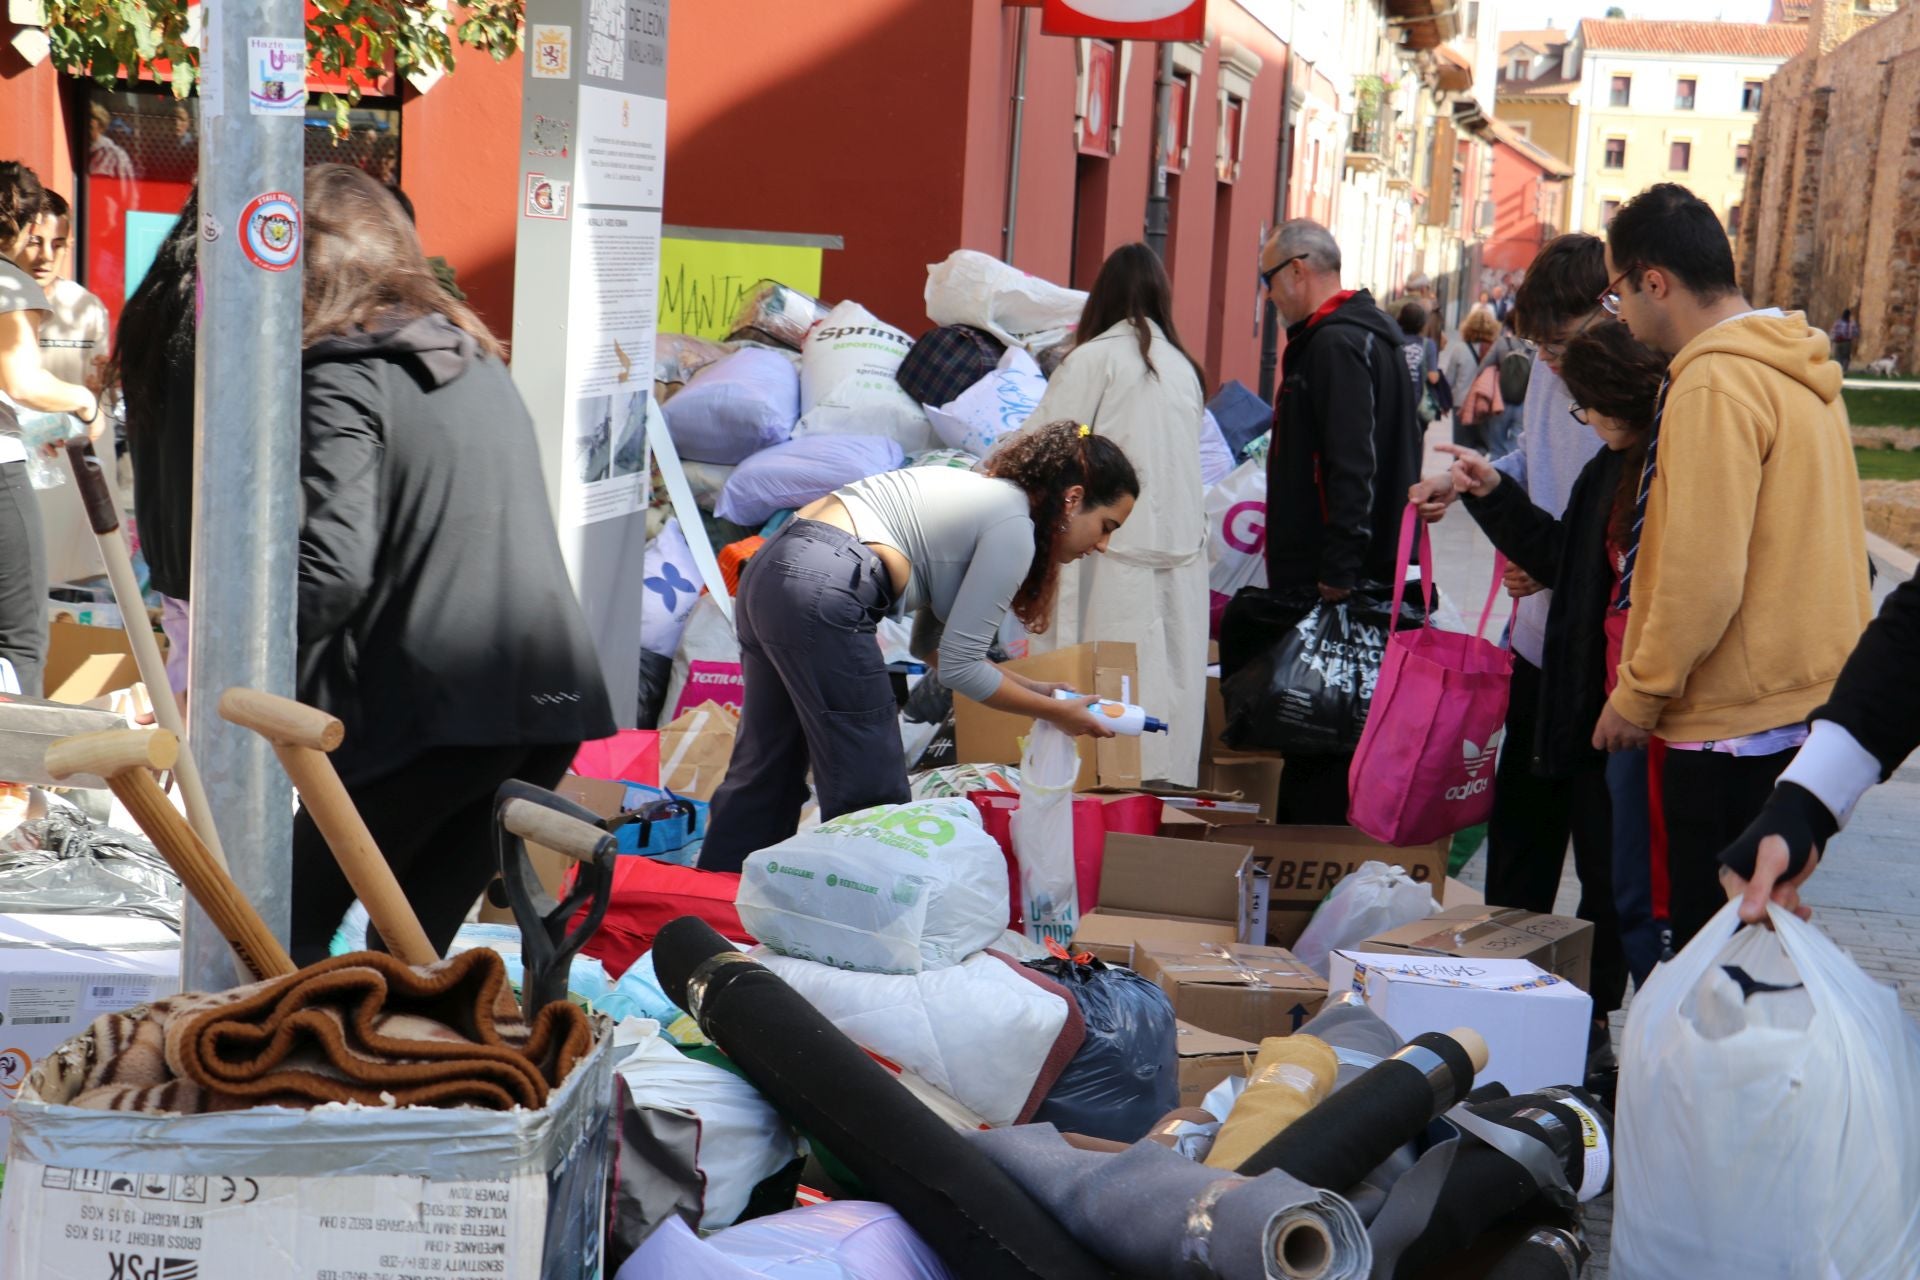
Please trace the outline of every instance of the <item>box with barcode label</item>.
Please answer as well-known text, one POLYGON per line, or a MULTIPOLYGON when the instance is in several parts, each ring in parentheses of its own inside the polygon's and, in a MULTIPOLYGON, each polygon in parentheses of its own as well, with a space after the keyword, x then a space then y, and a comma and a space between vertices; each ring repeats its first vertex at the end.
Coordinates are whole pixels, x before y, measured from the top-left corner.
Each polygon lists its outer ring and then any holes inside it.
POLYGON ((6 1113, 37 1061, 101 1016, 169 995, 179 991, 180 939, 168 925, 149 918, 49 914, 0 914, 0 1151, 4 1151, 9 1129, 6 1113))

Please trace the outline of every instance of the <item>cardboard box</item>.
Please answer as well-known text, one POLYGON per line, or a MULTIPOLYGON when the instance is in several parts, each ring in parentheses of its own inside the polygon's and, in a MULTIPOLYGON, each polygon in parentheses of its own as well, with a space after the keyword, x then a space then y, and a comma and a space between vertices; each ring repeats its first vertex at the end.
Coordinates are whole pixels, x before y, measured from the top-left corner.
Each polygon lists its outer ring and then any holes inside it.
MULTIPOLYGON (((1137 651, 1134 645, 1114 642, 1098 642, 1072 646, 1002 665, 1007 669, 1040 682, 1061 682, 1084 692, 1119 701, 1135 702, 1139 683, 1137 651)), ((1030 732, 1033 719, 992 710, 970 699, 955 699, 954 716, 957 763, 1018 764, 1021 757, 1020 740, 1030 732)), ((1081 768, 1076 790, 1088 790, 1101 786, 1136 791, 1142 782, 1139 738, 1118 736, 1108 739, 1078 738, 1081 768)))
POLYGON ((1483 903, 1453 905, 1431 917, 1370 938, 1357 945, 1357 951, 1479 959, 1524 959, 1584 990, 1589 990, 1594 931, 1592 923, 1574 918, 1535 913, 1515 908, 1492 907, 1483 903))
POLYGON ((1232 1076, 1248 1074, 1258 1049, 1257 1044, 1208 1031, 1185 1022, 1176 1022, 1176 1043, 1179 1065, 1180 1107, 1198 1107, 1206 1095, 1222 1081, 1232 1076))
POLYGON ((1429 845, 1401 848, 1385 845, 1350 827, 1257 825, 1211 826, 1205 839, 1249 846, 1270 862, 1269 942, 1284 947, 1297 941, 1319 904, 1339 881, 1370 859, 1404 867, 1414 881, 1431 885, 1437 902, 1441 902, 1451 840, 1446 838, 1429 845))
POLYGON ((0 1057, 0 1152, 11 1130, 5 1114, 35 1064, 67 1040, 83 1032, 95 1018, 179 992, 180 939, 169 926, 149 918, 55 914, 0 914, 0 1057))
POLYGON ((1088 951, 1110 964, 1133 965, 1136 942, 1149 940, 1179 946, 1234 942, 1264 936, 1267 896, 1263 870, 1249 848, 1126 834, 1111 834, 1106 838, 1099 896, 1095 909, 1080 919, 1074 938, 1074 949, 1088 951))
POLYGON ((1156 982, 1173 1002, 1176 1017, 1209 1031, 1256 1044, 1265 1037, 1290 1035, 1326 1003, 1328 984, 1289 952, 1280 948, 1239 944, 1211 944, 1185 948, 1161 946, 1143 940, 1135 950, 1136 967, 1142 976, 1156 982))
POLYGON ((1258 814, 1262 821, 1273 822, 1277 812, 1277 794, 1285 762, 1277 756, 1247 756, 1203 759, 1200 781, 1212 792, 1238 796, 1258 806, 1258 814))
MULTIPOLYGON (((614 816, 627 807, 628 787, 626 783, 581 777, 569 772, 554 789, 556 793, 604 817, 614 816)), ((527 849, 529 859, 542 888, 549 896, 558 898, 561 881, 573 863, 571 859, 539 844, 529 843, 527 849)), ((517 924, 507 900, 501 881, 497 874, 480 900, 479 923, 517 924)))
POLYGON ((137 683, 140 678, 128 639, 122 629, 83 625, 73 622, 52 622, 49 626, 48 648, 43 669, 43 684, 49 701, 73 704, 86 703, 137 683))
POLYGON ((1430 957, 1356 950, 1334 950, 1329 957, 1332 989, 1355 992, 1400 1035, 1409 1039, 1426 1032, 1471 1027, 1486 1039, 1490 1053, 1488 1064, 1477 1076, 1477 1085, 1500 1083, 1515 1095, 1557 1085, 1580 1084, 1585 1076, 1592 1003, 1587 993, 1524 960, 1430 957))
POLYGON ((1446 878, 1444 900, 1450 908, 1465 905, 1483 905, 1485 901, 1484 892, 1450 876, 1446 878))

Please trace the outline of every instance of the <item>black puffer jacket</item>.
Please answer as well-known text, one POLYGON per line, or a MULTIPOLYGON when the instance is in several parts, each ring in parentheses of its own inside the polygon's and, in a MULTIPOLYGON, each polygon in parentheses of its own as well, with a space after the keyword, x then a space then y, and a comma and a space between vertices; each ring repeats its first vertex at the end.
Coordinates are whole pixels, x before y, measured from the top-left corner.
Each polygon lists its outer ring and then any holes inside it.
POLYGON ((599 664, 565 568, 544 485, 533 425, 504 365, 446 319, 431 314, 390 329, 321 340, 304 352, 302 423, 304 512, 299 549, 298 689, 301 699, 339 716, 348 732, 334 760, 349 783, 384 776, 432 747, 560 745, 608 736, 615 729, 599 664))
POLYGON ((1534 772, 1549 777, 1565 777, 1602 765, 1606 756, 1591 746, 1591 738, 1605 702, 1606 651, 1605 621, 1615 589, 1615 576, 1607 557, 1606 534, 1627 454, 1600 446, 1576 480, 1564 516, 1558 519, 1533 504, 1525 489, 1509 476, 1485 498, 1466 497, 1467 509, 1498 550, 1552 592, 1546 628, 1536 742, 1532 744, 1534 772))
POLYGON ((1289 327, 1268 474, 1267 563, 1272 587, 1323 584, 1348 588, 1363 580, 1392 584, 1401 519, 1409 488, 1420 478, 1421 436, 1417 417, 1418 389, 1402 349, 1406 338, 1364 289, 1347 295, 1329 310, 1289 327))

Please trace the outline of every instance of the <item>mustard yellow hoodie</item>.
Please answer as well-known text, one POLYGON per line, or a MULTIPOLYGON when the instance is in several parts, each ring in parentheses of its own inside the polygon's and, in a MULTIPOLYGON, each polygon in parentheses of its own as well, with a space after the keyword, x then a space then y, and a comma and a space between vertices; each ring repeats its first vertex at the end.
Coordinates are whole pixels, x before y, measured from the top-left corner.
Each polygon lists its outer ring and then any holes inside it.
POLYGON ((1627 719, 1669 741, 1710 741, 1736 737, 1798 722, 1822 702, 1871 616, 1862 508, 1838 366, 1829 359, 1829 339, 1797 314, 1748 316, 1724 322, 1697 337, 1675 356, 1631 596, 1632 605, 1612 707, 1627 719))

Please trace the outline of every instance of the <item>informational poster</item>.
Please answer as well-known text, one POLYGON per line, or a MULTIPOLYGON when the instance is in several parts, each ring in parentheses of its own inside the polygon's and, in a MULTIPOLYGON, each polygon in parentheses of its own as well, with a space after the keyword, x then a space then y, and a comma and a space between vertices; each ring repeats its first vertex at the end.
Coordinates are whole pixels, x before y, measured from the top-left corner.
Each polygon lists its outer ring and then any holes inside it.
POLYGON ((742 300, 759 280, 771 279, 818 298, 822 274, 823 246, 815 244, 764 243, 682 237, 667 234, 662 238, 658 301, 658 329, 722 341, 733 329, 742 300))

